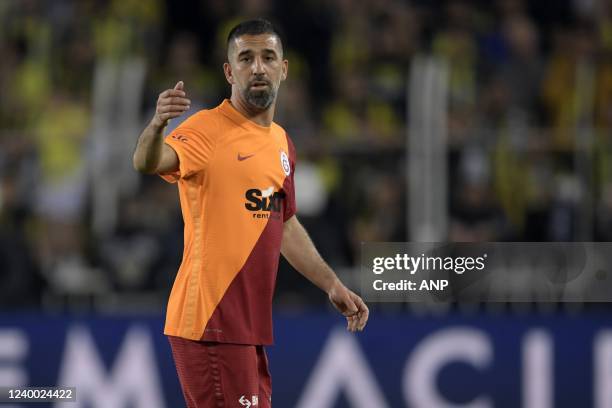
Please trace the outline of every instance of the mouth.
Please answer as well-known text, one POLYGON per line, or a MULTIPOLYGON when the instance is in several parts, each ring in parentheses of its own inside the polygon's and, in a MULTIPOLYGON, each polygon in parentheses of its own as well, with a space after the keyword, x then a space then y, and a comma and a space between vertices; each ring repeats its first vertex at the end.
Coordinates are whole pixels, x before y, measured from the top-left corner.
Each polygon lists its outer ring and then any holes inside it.
POLYGON ((253 81, 251 84, 251 88, 254 89, 262 89, 267 88, 269 87, 269 83, 266 81, 253 81))

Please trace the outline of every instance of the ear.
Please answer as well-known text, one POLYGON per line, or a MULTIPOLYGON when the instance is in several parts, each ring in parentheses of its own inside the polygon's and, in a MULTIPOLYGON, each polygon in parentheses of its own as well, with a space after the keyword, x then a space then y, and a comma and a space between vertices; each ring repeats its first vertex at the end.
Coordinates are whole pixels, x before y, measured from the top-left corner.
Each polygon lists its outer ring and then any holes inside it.
POLYGON ((234 77, 233 77, 231 65, 227 62, 226 61, 223 65, 223 70, 227 81, 230 85, 234 85, 235 83, 234 77))
POLYGON ((282 65, 281 79, 282 81, 286 80, 288 73, 288 60, 284 59, 286 60, 283 60, 282 65))

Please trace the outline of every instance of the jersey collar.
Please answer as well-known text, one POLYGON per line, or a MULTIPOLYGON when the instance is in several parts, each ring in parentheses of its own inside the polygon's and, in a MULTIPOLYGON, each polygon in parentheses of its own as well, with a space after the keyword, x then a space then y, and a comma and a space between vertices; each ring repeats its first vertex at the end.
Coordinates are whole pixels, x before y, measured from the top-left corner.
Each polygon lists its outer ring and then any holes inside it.
POLYGON ((246 117, 241 113, 230 103, 229 99, 224 99, 218 108, 222 113, 233 121, 237 124, 260 132, 270 132, 273 126, 262 126, 254 122, 246 117))

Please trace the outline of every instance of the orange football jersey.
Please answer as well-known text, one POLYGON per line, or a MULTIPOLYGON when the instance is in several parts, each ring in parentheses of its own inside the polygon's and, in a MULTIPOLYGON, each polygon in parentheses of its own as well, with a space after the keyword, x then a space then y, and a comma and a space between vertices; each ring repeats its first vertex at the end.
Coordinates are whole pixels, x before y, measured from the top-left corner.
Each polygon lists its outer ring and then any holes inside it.
POLYGON ((183 258, 169 298, 164 334, 190 339, 242 344, 272 344, 272 300, 275 284, 284 222, 294 214, 296 209, 294 188, 295 150, 286 132, 274 122, 269 128, 261 126, 247 119, 226 100, 214 109, 200 111, 190 117, 165 138, 165 142, 175 150, 180 160, 179 170, 171 174, 160 174, 166 181, 178 183, 182 213, 185 225, 183 258))

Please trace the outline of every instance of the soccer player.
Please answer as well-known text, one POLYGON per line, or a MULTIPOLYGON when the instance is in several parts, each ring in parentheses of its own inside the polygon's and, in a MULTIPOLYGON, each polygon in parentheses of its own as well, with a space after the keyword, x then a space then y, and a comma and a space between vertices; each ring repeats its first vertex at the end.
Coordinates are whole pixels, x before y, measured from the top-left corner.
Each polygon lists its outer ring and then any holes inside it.
POLYGON ((168 336, 187 407, 248 406, 271 407, 271 381, 264 346, 272 344, 272 301, 280 252, 303 275, 327 293, 332 304, 346 317, 348 331, 363 330, 370 312, 360 297, 345 287, 319 254, 295 214, 294 176, 296 155, 293 145, 283 128, 273 122, 277 92, 288 71, 288 61, 284 59, 281 38, 271 23, 258 19, 241 23, 232 29, 227 40, 227 61, 222 68, 231 87, 231 97, 213 109, 200 111, 188 118, 164 139, 163 131, 169 120, 180 116, 191 106, 182 81, 159 95, 155 115, 140 136, 133 158, 134 168, 143 173, 158 174, 168 182, 177 182, 185 227, 183 259, 170 294, 164 333, 168 336))

